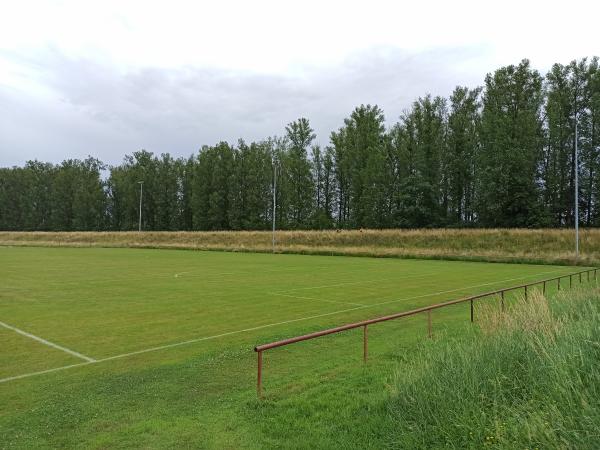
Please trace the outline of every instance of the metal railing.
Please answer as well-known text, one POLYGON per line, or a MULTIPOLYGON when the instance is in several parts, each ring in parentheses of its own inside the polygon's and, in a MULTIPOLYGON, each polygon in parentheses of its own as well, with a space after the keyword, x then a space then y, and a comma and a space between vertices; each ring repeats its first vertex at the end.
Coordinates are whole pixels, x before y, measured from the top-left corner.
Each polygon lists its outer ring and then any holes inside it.
POLYGON ((254 350, 257 354, 257 394, 260 399, 262 395, 262 376, 263 362, 262 355, 264 351, 324 336, 363 327, 363 361, 367 362, 368 352, 368 326, 374 324, 427 312, 428 336, 432 337, 432 325, 431 314, 433 310, 442 308, 470 301, 470 321, 474 322, 474 301, 493 296, 500 296, 501 309, 504 310, 504 301, 505 293, 516 290, 524 289, 524 295, 527 300, 529 287, 541 285, 545 295, 547 283, 557 281, 557 289, 561 290, 561 279, 569 278, 569 287, 573 286, 573 277, 578 276, 581 284, 583 274, 587 274, 587 281, 590 282, 590 276, 593 272, 593 280, 597 279, 597 267, 573 273, 520 285, 474 295, 407 311, 353 323, 308 334, 265 344, 256 346, 254 350))

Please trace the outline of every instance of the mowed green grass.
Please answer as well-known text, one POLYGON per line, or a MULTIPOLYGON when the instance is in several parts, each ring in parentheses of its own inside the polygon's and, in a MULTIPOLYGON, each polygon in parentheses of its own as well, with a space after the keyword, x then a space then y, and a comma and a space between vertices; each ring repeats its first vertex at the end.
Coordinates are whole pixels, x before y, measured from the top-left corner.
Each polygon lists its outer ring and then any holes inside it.
MULTIPOLYGON (((40 248, 1 248, 0 253, 0 322, 90 358, 94 363, 0 326, 0 405, 0 439, 3 447, 161 447, 184 446, 214 448, 327 446, 336 420, 349 415, 336 438, 356 447, 378 446, 377 437, 369 435, 369 421, 354 412, 383 395, 386 373, 396 359, 409 357, 411 345, 426 336, 426 318, 416 317, 370 327, 370 366, 361 367, 361 334, 352 332, 269 352, 265 356, 265 401, 255 400, 255 345, 327 327, 409 309, 459 297, 573 272, 573 267, 316 256, 130 249, 40 248), (341 407, 337 402, 350 392, 355 398, 341 407)), ((464 305, 434 312, 434 332, 439 336, 466 332, 469 308, 464 305)))

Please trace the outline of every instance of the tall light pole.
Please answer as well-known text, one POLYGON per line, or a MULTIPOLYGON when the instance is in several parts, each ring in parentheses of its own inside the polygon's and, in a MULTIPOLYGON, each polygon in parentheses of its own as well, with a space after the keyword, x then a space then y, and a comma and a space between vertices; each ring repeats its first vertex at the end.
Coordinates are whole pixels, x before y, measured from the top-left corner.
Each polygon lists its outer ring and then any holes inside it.
POLYGON ((138 231, 141 232, 142 222, 142 207, 143 187, 143 181, 139 181, 138 184, 140 184, 140 191, 139 210, 139 224, 138 231))
POLYGON ((276 185, 277 177, 277 167, 275 163, 273 165, 274 169, 273 190, 273 215, 272 220, 273 218, 272 227, 272 251, 274 254, 275 250, 275 238, 276 216, 276 191, 277 183, 276 185))
POLYGON ((579 218, 578 195, 578 115, 576 112, 575 117, 575 174, 575 224, 575 229, 576 241, 575 245, 576 255, 576 259, 580 258, 579 257, 579 218))

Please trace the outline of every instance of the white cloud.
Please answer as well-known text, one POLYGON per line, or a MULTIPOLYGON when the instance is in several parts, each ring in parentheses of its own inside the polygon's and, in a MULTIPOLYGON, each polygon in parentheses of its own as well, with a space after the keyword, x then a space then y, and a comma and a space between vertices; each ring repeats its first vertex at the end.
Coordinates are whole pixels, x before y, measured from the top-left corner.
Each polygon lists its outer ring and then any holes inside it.
POLYGON ((483 82, 484 73, 526 57, 543 72, 551 64, 600 53, 596 23, 600 7, 593 1, 552 2, 544 1, 423 1, 419 2, 377 1, 225 1, 213 2, 183 1, 40 1, 22 0, 3 5, 0 17, 0 95, 3 101, 0 111, 0 165, 16 163, 35 157, 56 161, 65 157, 95 155, 112 163, 139 147, 187 155, 203 144, 222 139, 256 139, 281 132, 286 123, 301 115, 310 118, 322 144, 356 104, 378 103, 392 122, 415 98, 428 92, 447 95, 455 84, 474 86, 483 82))

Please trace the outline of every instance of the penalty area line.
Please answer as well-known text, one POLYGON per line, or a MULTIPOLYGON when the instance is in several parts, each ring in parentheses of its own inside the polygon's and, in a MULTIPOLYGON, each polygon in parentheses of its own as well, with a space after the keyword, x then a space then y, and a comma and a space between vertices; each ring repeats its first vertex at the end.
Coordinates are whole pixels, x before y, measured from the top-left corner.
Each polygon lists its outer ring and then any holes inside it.
POLYGON ((92 358, 67 348, 54 343, 42 338, 0 321, 0 326, 13 331, 43 344, 62 351, 76 357, 84 360, 88 362, 95 362, 96 360, 92 358))
POLYGON ((145 349, 81 363, 69 365, 37 372, 28 373, 7 378, 0 379, 0 383, 6 382, 59 371, 76 367, 80 367, 128 357, 151 352, 187 345, 203 341, 264 329, 281 325, 325 317, 346 312, 355 311, 402 301, 431 297, 448 293, 469 289, 497 284, 505 282, 519 280, 549 273, 554 273, 560 271, 561 270, 547 271, 521 277, 513 278, 469 286, 465 286, 460 288, 416 296, 392 300, 368 305, 364 305, 326 313, 304 317, 238 330, 223 333, 211 336, 207 336, 160 346, 145 349))

